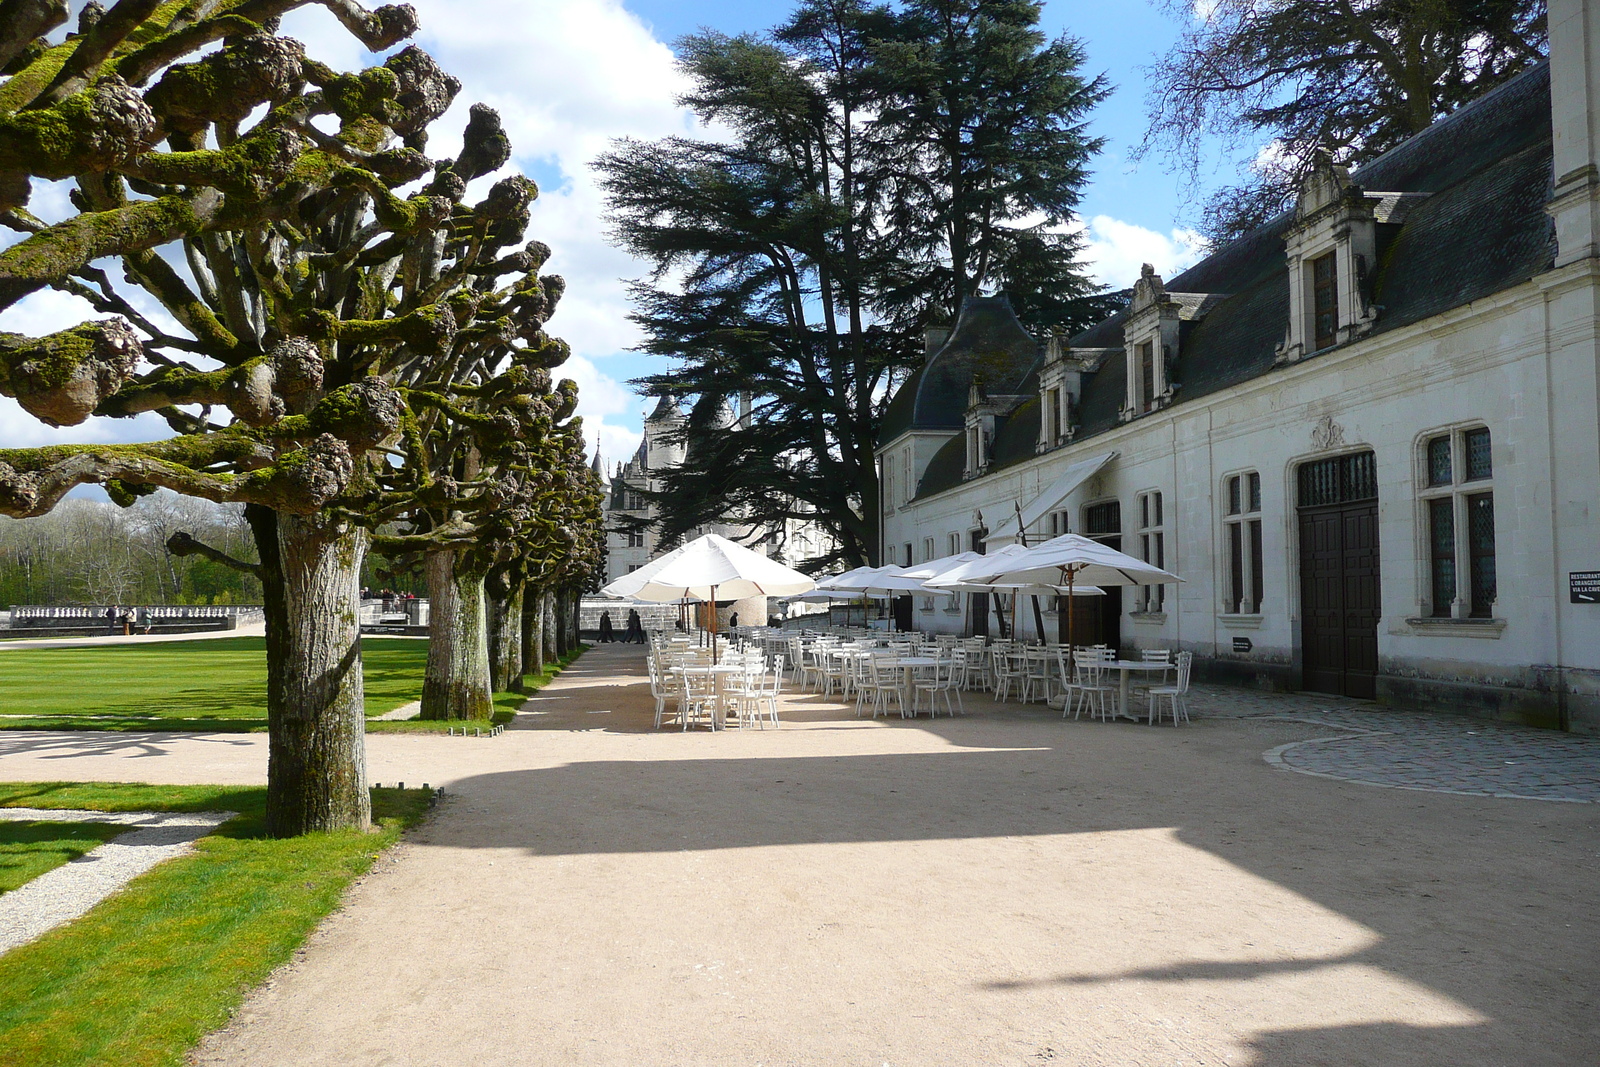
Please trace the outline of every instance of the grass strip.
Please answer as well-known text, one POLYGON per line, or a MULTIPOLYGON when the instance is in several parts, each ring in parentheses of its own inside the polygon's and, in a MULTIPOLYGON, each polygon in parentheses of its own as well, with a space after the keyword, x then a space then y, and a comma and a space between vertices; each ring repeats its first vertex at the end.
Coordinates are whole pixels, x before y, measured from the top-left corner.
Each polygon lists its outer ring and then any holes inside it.
MULTIPOLYGON (((177 730, 216 732, 249 732, 266 730, 266 680, 265 641, 260 636, 142 645, 6 650, 0 655, 0 729, 54 729, 122 731, 177 730)), ((427 657, 426 641, 364 638, 362 656, 366 715, 380 715, 420 696, 427 657)))
POLYGON ((555 677, 588 649, 589 645, 581 645, 556 661, 548 662, 541 673, 524 675, 525 692, 496 692, 492 698, 496 708, 490 719, 460 720, 368 720, 366 733, 413 733, 430 734, 445 733, 450 730, 477 729, 487 733, 493 726, 509 724, 529 696, 549 684, 555 677))
POLYGON ((424 790, 374 789, 375 830, 371 833, 339 832, 276 840, 264 836, 265 789, 24 782, 0 787, 0 804, 133 810, 230 810, 242 813, 196 844, 195 851, 154 868, 77 920, 0 957, 0 1064, 49 1064, 53 1067, 112 1064, 134 1067, 178 1067, 205 1033, 224 1025, 245 994, 296 949, 318 922, 337 906, 346 887, 427 810, 424 790))
POLYGON ((14 890, 33 879, 86 853, 101 844, 129 830, 129 826, 114 824, 42 821, 0 822, 0 894, 14 890))

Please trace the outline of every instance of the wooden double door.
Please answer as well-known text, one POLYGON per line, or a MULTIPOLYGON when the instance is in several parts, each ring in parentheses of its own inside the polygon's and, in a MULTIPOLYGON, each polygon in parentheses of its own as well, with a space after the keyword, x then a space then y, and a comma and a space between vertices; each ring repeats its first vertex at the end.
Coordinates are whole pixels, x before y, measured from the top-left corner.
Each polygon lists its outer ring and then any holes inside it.
POLYGON ((1381 618, 1377 502, 1373 501, 1299 509, 1300 573, 1302 627, 1303 689, 1369 699, 1374 698, 1378 659, 1377 630, 1381 618))

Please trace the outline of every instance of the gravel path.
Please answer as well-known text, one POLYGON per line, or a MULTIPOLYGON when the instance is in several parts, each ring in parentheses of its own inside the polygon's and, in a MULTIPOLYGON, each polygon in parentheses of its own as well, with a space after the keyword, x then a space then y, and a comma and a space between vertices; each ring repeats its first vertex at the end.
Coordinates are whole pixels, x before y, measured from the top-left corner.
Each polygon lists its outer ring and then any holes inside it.
POLYGON ((404 704, 386 713, 373 717, 374 719, 384 721, 404 721, 412 719, 421 713, 421 701, 417 700, 404 704))
POLYGON ((234 815, 229 812, 183 813, 111 813, 95 811, 22 808, 0 808, 0 820, 114 823, 129 825, 130 831, 0 897, 0 954, 33 940, 56 926, 81 916, 133 878, 160 863, 190 850, 192 843, 234 815))

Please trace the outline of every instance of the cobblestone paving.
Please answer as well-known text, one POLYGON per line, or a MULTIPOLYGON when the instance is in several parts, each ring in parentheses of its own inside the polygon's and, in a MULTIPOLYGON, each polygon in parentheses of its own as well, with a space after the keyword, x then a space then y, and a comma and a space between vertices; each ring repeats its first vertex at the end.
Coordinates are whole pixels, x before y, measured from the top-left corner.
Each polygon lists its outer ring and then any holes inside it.
POLYGON ((1475 795, 1559 801, 1600 803, 1600 739, 1437 713, 1392 710, 1367 703, 1320 695, 1280 694, 1197 684, 1190 690, 1189 707, 1195 718, 1236 718, 1300 722, 1329 728, 1330 736, 1283 745, 1264 754, 1268 762, 1287 770, 1380 786, 1475 795))

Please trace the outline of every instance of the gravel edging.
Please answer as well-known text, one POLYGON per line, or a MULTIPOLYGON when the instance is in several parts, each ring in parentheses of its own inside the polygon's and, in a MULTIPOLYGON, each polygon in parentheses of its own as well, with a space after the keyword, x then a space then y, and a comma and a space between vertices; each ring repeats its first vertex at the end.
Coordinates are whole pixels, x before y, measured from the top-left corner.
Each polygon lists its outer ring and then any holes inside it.
POLYGON ((159 812, 108 812, 74 809, 0 808, 0 821, 88 822, 126 824, 130 831, 0 897, 0 955, 33 940, 55 927, 81 916, 132 879, 160 863, 191 850, 193 843, 236 814, 231 812, 171 813, 159 812))

